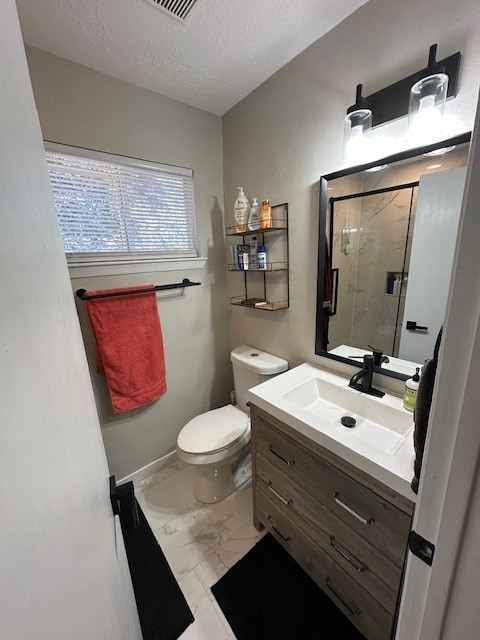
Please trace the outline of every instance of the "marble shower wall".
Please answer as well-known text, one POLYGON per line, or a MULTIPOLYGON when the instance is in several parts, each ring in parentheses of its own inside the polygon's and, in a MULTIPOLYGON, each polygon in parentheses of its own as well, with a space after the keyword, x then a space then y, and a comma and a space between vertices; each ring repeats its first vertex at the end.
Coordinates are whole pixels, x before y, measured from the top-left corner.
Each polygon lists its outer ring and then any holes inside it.
MULTIPOLYGON (((343 344, 352 345, 352 329, 355 301, 355 296, 359 242, 358 241, 358 230, 360 226, 361 206, 361 197, 350 200, 342 201, 335 204, 334 211, 334 228, 332 248, 332 266, 339 269, 337 309, 337 314, 329 320, 329 350, 343 344), (342 230, 351 229, 348 233, 349 244, 342 243, 342 230)), ((346 177, 336 180, 334 187, 330 187, 329 196, 336 197, 362 191, 362 178, 361 174, 346 177)))
POLYGON ((412 198, 412 189, 404 189, 365 197, 362 200, 356 285, 351 344, 356 347, 368 349, 370 345, 394 356, 394 345, 397 322, 401 323, 405 290, 403 286, 401 296, 386 293, 388 272, 401 273, 403 270, 408 237, 410 212, 412 198))

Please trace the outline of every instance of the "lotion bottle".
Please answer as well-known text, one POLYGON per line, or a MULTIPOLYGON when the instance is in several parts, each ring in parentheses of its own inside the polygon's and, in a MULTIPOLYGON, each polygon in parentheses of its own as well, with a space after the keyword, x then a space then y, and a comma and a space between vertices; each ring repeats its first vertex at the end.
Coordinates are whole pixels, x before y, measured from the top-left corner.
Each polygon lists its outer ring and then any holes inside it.
POLYGON ((417 367, 414 376, 406 381, 404 394, 403 405, 406 410, 413 412, 415 407, 417 396, 419 384, 420 376, 419 374, 420 368, 417 367))
POLYGON ((247 221, 249 209, 249 202, 245 195, 242 187, 238 187, 238 193, 237 198, 234 205, 234 213, 236 229, 237 233, 244 233, 246 230, 247 221))
POLYGON ((260 216, 258 199, 254 196, 250 210, 248 221, 248 229, 251 231, 256 231, 260 229, 260 216))

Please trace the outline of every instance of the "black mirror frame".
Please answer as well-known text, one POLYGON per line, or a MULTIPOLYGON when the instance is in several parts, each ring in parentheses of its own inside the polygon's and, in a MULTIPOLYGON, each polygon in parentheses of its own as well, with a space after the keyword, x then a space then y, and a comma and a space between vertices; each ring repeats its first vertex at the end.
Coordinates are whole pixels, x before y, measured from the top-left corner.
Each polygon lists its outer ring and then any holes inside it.
MULTIPOLYGON (((330 353, 322 349, 323 328, 324 272, 324 263, 326 231, 329 202, 327 186, 329 181, 346 176, 364 171, 378 165, 389 164, 428 153, 444 147, 468 143, 471 139, 471 131, 427 146, 410 149, 361 165, 346 168, 320 177, 319 200, 319 224, 317 270, 316 330, 315 335, 315 354, 320 356, 329 358, 358 368, 362 367, 363 363, 330 353)), ((374 367, 374 372, 401 380, 406 380, 409 376, 381 367, 374 367)))

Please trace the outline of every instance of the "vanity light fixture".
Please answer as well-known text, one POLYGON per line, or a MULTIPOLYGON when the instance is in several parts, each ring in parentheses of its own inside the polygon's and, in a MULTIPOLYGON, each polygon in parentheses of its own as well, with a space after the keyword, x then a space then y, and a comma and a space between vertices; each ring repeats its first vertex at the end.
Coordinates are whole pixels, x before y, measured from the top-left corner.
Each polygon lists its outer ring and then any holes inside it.
MULTIPOLYGON (((408 142, 410 147, 427 146, 442 138, 443 116, 446 99, 456 97, 461 53, 457 52, 437 62, 436 57, 437 45, 433 44, 430 49, 427 67, 384 88, 366 97, 362 97, 362 85, 357 86, 356 103, 347 110, 344 129, 344 161, 366 162, 371 150, 372 135, 366 135, 371 128, 408 115, 409 125, 408 142)), ((426 155, 441 155, 451 150, 451 147, 437 150, 426 155)))
POLYGON ((372 111, 367 101, 362 95, 363 84, 358 84, 356 90, 356 102, 347 109, 347 113, 344 120, 344 160, 355 162, 361 162, 365 158, 365 153, 368 149, 368 142, 366 138, 366 133, 371 129, 372 123, 372 111))

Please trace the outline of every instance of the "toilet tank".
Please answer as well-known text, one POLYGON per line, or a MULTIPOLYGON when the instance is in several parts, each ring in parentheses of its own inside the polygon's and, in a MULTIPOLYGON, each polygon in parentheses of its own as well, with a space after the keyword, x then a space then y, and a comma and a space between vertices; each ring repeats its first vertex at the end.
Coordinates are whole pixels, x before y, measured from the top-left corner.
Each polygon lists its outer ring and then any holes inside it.
POLYGON ((242 410, 247 411, 247 390, 288 369, 288 363, 286 360, 246 345, 242 345, 232 350, 231 354, 236 400, 236 405, 242 410))

